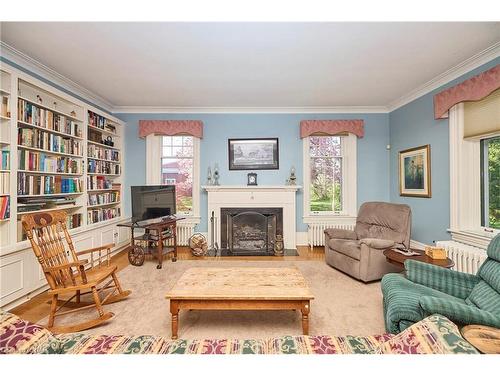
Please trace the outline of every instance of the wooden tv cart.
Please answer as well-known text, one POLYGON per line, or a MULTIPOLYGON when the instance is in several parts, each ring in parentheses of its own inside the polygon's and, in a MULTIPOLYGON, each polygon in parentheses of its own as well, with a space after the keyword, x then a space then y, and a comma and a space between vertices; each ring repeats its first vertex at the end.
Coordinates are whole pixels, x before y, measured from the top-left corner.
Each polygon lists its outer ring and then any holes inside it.
POLYGON ((177 248, 176 225, 177 221, 183 220, 185 218, 165 217, 156 219, 137 222, 131 222, 121 223, 116 226, 127 227, 131 229, 131 241, 128 253, 129 262, 134 265, 141 266, 144 261, 145 255, 149 254, 157 256, 158 261, 157 270, 162 268, 163 255, 173 252, 172 262, 177 261, 177 248), (137 229, 145 230, 144 234, 138 236, 133 232, 137 229), (164 245, 164 241, 172 239, 173 245, 164 245))

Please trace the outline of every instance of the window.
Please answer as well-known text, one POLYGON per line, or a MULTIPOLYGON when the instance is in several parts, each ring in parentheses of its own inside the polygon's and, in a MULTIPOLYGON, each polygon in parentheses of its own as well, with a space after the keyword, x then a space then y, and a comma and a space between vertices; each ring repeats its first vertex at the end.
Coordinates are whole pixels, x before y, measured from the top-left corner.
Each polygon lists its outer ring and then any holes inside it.
POLYGON ((193 188, 194 144, 192 136, 162 136, 161 145, 161 184, 176 185, 176 199, 177 213, 188 215, 192 214, 193 208, 193 188))
POLYGON ((342 138, 339 136, 311 136, 309 139, 309 158, 310 170, 309 193, 309 204, 311 213, 337 213, 342 211, 342 138))
POLYGON ((356 198, 357 191, 356 182, 356 135, 350 134, 348 135, 313 135, 303 139, 304 201, 304 222, 309 223, 327 220, 340 220, 339 217, 343 217, 349 220, 356 217, 357 209, 356 198))
POLYGON ((486 228, 495 229, 500 229, 500 136, 481 140, 480 150, 481 152, 481 195, 482 199, 481 206, 481 225, 486 228))

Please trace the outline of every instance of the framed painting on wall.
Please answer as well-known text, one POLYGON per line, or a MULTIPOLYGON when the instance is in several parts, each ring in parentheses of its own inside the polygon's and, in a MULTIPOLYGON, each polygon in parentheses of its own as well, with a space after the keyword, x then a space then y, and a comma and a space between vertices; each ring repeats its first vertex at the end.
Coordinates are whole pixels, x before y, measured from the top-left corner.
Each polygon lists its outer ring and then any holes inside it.
POLYGON ((430 145, 426 145, 405 150, 399 152, 399 182, 400 196, 416 197, 431 198, 431 170, 430 149, 430 145))
POLYGON ((253 139, 228 139, 229 170, 256 170, 279 169, 279 145, 278 138, 255 138, 253 139))

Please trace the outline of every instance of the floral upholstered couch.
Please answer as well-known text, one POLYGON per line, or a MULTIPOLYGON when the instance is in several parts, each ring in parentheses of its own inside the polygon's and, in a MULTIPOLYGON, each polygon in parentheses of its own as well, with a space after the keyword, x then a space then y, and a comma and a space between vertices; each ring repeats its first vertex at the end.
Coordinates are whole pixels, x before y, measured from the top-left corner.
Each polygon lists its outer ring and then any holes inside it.
POLYGON ((434 354, 477 354, 476 349, 463 339, 456 325, 443 316, 433 315, 413 325, 397 335, 386 334, 370 336, 285 336, 267 339, 214 339, 192 340, 179 339, 173 340, 157 336, 123 336, 93 335, 82 333, 56 335, 39 325, 23 320, 12 314, 0 311, 0 354, 181 354, 434 354))

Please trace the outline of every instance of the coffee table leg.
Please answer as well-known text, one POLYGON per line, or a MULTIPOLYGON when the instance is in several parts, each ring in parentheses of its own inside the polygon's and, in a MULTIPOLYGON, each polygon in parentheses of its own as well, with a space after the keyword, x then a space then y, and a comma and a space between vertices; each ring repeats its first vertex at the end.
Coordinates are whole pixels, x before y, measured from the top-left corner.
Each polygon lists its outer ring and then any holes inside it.
POLYGON ((178 320, 179 310, 177 301, 172 301, 171 299, 170 303, 171 321, 171 326, 172 334, 171 338, 173 339, 177 339, 178 337, 178 320))
POLYGON ((303 335, 308 335, 309 333, 309 314, 310 310, 309 301, 306 302, 305 301, 301 309, 302 317, 302 323, 303 335))

